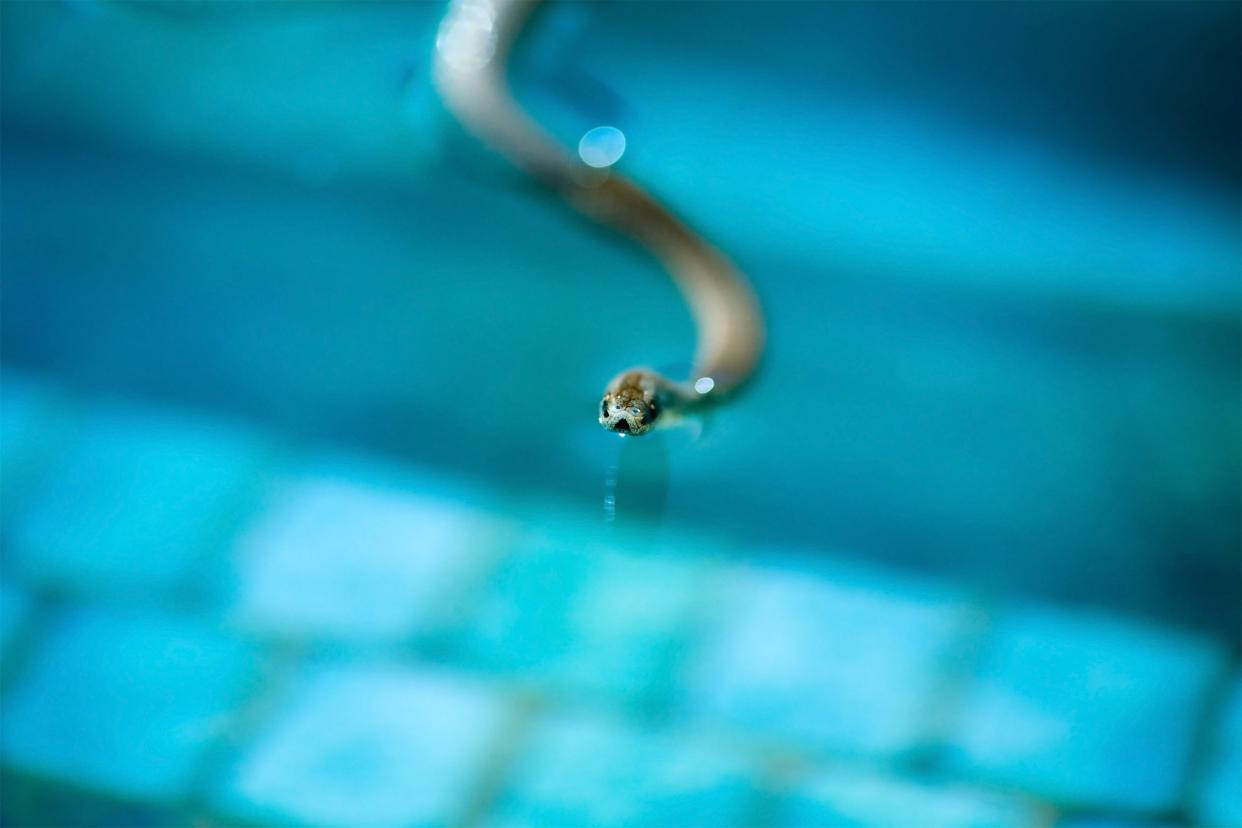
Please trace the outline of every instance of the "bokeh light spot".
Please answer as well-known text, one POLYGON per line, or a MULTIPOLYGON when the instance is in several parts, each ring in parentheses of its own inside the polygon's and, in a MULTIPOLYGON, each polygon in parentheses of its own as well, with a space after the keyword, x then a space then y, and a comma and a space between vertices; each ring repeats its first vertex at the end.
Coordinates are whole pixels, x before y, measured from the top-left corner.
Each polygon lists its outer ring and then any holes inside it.
POLYGON ((612 166, 620 159, 626 148, 626 139, 624 133, 612 126, 598 126, 585 133, 579 142, 578 153, 583 162, 594 168, 604 168, 612 166))

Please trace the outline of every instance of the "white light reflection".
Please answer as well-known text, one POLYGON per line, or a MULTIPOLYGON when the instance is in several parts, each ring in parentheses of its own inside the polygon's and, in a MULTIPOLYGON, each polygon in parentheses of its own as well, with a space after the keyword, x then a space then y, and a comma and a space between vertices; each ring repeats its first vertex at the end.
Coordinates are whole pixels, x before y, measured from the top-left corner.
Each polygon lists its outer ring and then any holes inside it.
POLYGON ((616 514, 616 494, 618 470, 618 465, 611 465, 608 470, 605 478, 604 515, 605 522, 610 523, 615 522, 616 514))
POLYGON ((456 70, 474 70, 484 67, 494 55, 496 44, 496 34, 494 30, 495 9, 492 0, 456 0, 443 21, 437 34, 436 47, 445 62, 456 70))
POLYGON ((578 151, 581 160, 589 166, 596 168, 610 167, 620 159, 626 148, 626 137, 618 128, 604 125, 593 128, 585 133, 579 142, 578 151))
POLYGON ((696 380, 694 384, 694 390, 700 394, 708 394, 714 387, 715 383, 713 378, 709 377, 703 377, 696 380))

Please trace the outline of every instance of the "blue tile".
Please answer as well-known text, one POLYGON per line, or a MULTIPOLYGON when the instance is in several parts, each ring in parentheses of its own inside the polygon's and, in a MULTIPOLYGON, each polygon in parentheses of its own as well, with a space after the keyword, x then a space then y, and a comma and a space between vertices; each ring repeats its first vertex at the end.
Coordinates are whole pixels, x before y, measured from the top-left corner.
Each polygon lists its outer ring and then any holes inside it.
POLYGON ((396 665, 324 665, 310 672, 222 785, 214 802, 227 815, 244 819, 324 826, 444 825, 461 816, 468 803, 483 764, 498 735, 505 710, 498 697, 476 685, 451 675, 396 665))
POLYGON ((1235 678, 1230 696, 1220 718, 1208 739, 1212 758, 1201 780, 1195 811, 1201 824, 1218 828, 1242 828, 1242 678, 1235 678))
POLYGON ((920 738, 929 693, 960 630, 965 608, 955 597, 936 588, 874 572, 843 566, 812 571, 742 568, 732 573, 729 592, 718 608, 721 622, 689 672, 682 705, 687 714, 731 723, 769 737, 847 753, 889 755, 914 745, 920 738))
POLYGON ((772 828, 815 828, 822 825, 840 828, 887 828, 891 826, 918 826, 922 828, 1033 828, 1047 824, 1048 814, 1044 809, 1012 797, 953 785, 921 783, 857 769, 833 768, 818 772, 789 795, 779 806, 772 828))
POLYGON ((459 641, 459 651, 470 663, 564 691, 606 695, 617 700, 647 701, 681 650, 705 572, 702 565, 684 558, 634 557, 606 547, 597 529, 566 520, 557 530, 523 536, 492 575, 459 641))
POLYGON ((177 812, 176 806, 128 800, 105 794, 101 795, 50 780, 5 771, 0 773, 0 825, 28 828, 64 828, 68 826, 96 826, 100 828, 166 828, 187 823, 186 814, 177 812))
POLYGON ((11 542, 13 568, 29 578, 81 588, 141 592, 175 587, 182 583, 200 555, 222 544, 236 510, 244 503, 264 449, 256 435, 213 420, 136 407, 111 406, 93 411, 81 433, 12 523, 11 542))
POLYGON ((36 472, 50 444, 54 443, 58 428, 54 415, 53 392, 49 386, 29 376, 15 372, 7 366, 0 366, 0 504, 6 513, 20 502, 29 487, 29 475, 36 472))
POLYGON ((582 715, 568 715, 542 721, 535 727, 489 822, 494 826, 540 826, 550 828, 665 826, 719 828, 738 825, 755 803, 752 765, 732 751, 679 732, 657 734, 634 729, 614 720, 582 715))
MULTIPOLYGON (((1123 817, 1101 816, 1093 817, 1071 817, 1056 823, 1056 828, 1189 828, 1181 823, 1141 821, 1123 817)), ((1204 828, 1226 828, 1228 827, 1212 824, 1204 826, 1204 828)))
POLYGON ((496 511, 497 502, 496 493, 474 479, 458 475, 439 466, 433 469, 401 462, 387 455, 362 452, 329 444, 317 448, 302 459, 295 471, 300 476, 356 482, 385 490, 399 491, 433 500, 450 503, 484 512, 496 511))
POLYGON ((475 509, 412 490, 408 482, 356 471, 353 478, 337 472, 288 477, 269 510, 242 534, 237 547, 236 614, 249 628, 288 637, 323 637, 354 640, 398 640, 433 627, 450 614, 458 595, 482 567, 503 534, 503 527, 475 509))
POLYGON ((29 608, 29 598, 9 582, 0 582, 0 658, 2 658, 7 650, 9 643, 16 633, 29 608))
POLYGON ((1104 616, 1031 608, 1002 613, 974 680, 961 703, 960 720, 950 738, 949 765, 958 772, 1031 791, 1065 803, 1156 810, 1172 807, 1178 801, 1196 721, 1201 717, 1210 684, 1222 669, 1223 657, 1217 647, 1201 640, 1104 616))
POLYGON ((175 617, 81 609, 68 612, 54 623, 32 659, 19 676, 5 704, 2 739, 4 759, 11 766, 72 783, 140 798, 167 801, 187 793, 198 760, 211 741, 230 724, 231 717, 254 679, 258 665, 256 654, 242 643, 221 636, 203 623, 175 617))
POLYGON ((7 466, 17 454, 27 449, 37 433, 42 415, 50 404, 51 394, 50 387, 27 375, 16 372, 7 366, 0 366, 0 467, 7 466))

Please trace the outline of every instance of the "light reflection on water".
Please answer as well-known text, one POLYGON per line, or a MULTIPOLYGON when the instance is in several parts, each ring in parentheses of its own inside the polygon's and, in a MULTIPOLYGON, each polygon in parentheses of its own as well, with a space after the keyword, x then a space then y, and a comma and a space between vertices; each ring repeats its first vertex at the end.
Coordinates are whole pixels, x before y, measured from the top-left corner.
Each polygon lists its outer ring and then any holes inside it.
POLYGON ((653 531, 659 528, 666 517, 670 479, 669 453, 663 431, 657 430, 641 437, 620 437, 609 441, 619 444, 619 449, 605 449, 610 454, 615 451, 615 461, 608 466, 605 476, 603 505, 605 522, 621 528, 653 531))
POLYGON ((479 69, 487 65, 494 55, 496 46, 496 33, 494 29, 494 6, 491 0, 462 0, 453 3, 437 34, 436 47, 443 60, 456 69, 465 71, 479 69))
POLYGON ((583 162, 594 168, 607 168, 619 161, 626 149, 626 136, 614 126, 598 126, 587 131, 578 143, 578 153, 583 162))

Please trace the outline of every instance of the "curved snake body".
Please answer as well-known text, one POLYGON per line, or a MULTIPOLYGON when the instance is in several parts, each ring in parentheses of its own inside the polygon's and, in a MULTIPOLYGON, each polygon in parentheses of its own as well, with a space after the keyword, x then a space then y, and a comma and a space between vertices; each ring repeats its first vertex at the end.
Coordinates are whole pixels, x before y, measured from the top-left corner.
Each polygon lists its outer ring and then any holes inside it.
POLYGON ((698 339, 691 377, 684 381, 673 380, 649 368, 637 367, 621 372, 608 383, 597 415, 604 429, 635 436, 725 398, 743 384, 755 371, 763 348, 764 335, 761 315, 751 288, 732 263, 644 190, 617 173, 590 168, 563 149, 516 104, 508 88, 505 69, 510 52, 534 4, 534 0, 453 0, 438 32, 435 57, 435 82, 443 102, 466 129, 518 167, 556 191, 580 212, 633 238, 660 260, 681 290, 696 323, 698 339))

